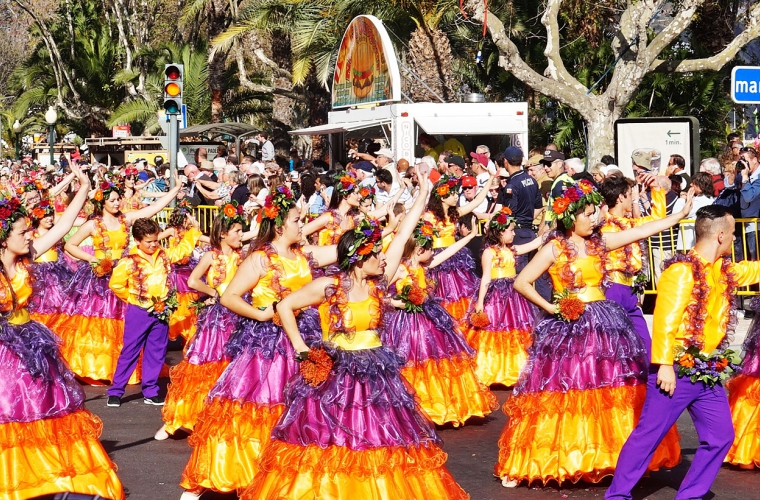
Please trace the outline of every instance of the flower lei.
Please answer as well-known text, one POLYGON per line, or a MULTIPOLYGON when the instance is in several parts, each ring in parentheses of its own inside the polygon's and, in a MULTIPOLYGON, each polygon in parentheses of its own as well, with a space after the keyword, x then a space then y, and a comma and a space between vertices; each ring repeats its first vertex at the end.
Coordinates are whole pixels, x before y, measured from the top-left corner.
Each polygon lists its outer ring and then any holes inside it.
POLYGON ((20 199, 15 197, 0 200, 0 240, 5 240, 9 235, 13 225, 18 220, 27 216, 27 212, 20 199))
POLYGON ((368 199, 371 199, 374 204, 375 198, 375 191, 374 187, 370 186, 362 186, 359 191, 360 198, 360 202, 363 202, 368 199))
MULTIPOLYGON (((137 292, 137 301, 142 304, 148 302, 152 303, 148 310, 153 316, 165 322, 178 305, 176 294, 173 286, 166 298, 160 297, 150 296, 148 292, 147 281, 143 268, 140 264, 141 257, 137 254, 131 254, 127 257, 131 260, 131 268, 130 275, 136 286, 137 292)), ((158 249, 164 270, 165 276, 169 276, 171 272, 171 263, 169 259, 161 249, 158 249)))
POLYGON ((55 215, 55 210, 49 199, 46 198, 41 200, 39 204, 33 208, 29 214, 30 218, 36 221, 39 221, 46 217, 55 215))
POLYGON ((365 218, 361 220, 353 231, 356 236, 355 241, 349 249, 346 257, 340 264, 340 268, 344 270, 348 269, 351 264, 361 261, 374 253, 379 253, 382 249, 382 231, 377 220, 365 218))
POLYGON ((736 298, 734 292, 738 284, 731 269, 732 261, 724 257, 721 266, 721 274, 726 285, 723 298, 728 302, 730 311, 725 324, 726 334, 716 350, 708 354, 701 352, 704 347, 704 324, 707 313, 707 300, 709 291, 706 279, 705 266, 693 250, 686 254, 677 255, 665 262, 665 269, 676 263, 685 263, 691 267, 694 282, 691 299, 686 309, 689 320, 686 326, 686 337, 685 345, 677 348, 675 354, 679 377, 687 377, 694 383, 700 381, 711 387, 721 383, 740 370, 738 353, 728 348, 736 326, 736 298))
MULTIPOLYGON (((641 268, 637 270, 633 257, 633 244, 626 245, 622 248, 624 256, 623 260, 626 267, 621 271, 625 276, 634 278, 634 288, 642 288, 648 280, 649 272, 647 257, 646 240, 641 240, 638 242, 642 264, 641 268)), ((608 216, 605 221, 605 225, 609 224, 614 227, 619 231, 631 229, 623 221, 614 216, 608 216)))
POLYGON ((432 248, 434 237, 438 237, 439 232, 430 221, 422 219, 418 223, 413 233, 413 238, 417 247, 425 249, 432 248))
POLYGON ((275 222, 276 227, 282 227, 289 211, 296 205, 291 190, 285 186, 279 186, 273 195, 271 194, 266 197, 264 206, 261 213, 263 218, 269 219, 275 222))
POLYGON ((512 210, 508 207, 504 206, 499 212, 492 217, 489 223, 489 229, 494 229, 499 231, 503 231, 510 225, 515 222, 515 218, 512 215, 512 210))
POLYGON ((562 223, 564 229, 570 229, 573 225, 575 221, 575 215, 578 210, 590 204, 595 205, 600 205, 603 201, 603 197, 590 181, 584 179, 575 184, 566 184, 565 189, 562 196, 558 197, 553 200, 549 214, 550 220, 556 220, 562 223))
POLYGON ((109 232, 103 221, 103 217, 98 217, 94 219, 95 228, 96 230, 93 236, 93 245, 95 251, 102 251, 105 255, 104 259, 97 260, 91 264, 94 274, 99 277, 103 277, 111 272, 113 268, 114 262, 112 258, 112 251, 117 251, 121 254, 126 249, 129 239, 129 222, 123 214, 118 217, 120 227, 119 231, 127 235, 125 239, 125 243, 115 248, 111 248, 111 244, 109 232))
POLYGON ((358 181, 354 175, 345 171, 343 171, 338 173, 334 187, 343 197, 346 197, 352 193, 358 184, 358 181))
MULTIPOLYGON (((210 271, 207 278, 209 282, 209 287, 216 289, 223 284, 224 284, 227 278, 227 260, 221 249, 215 248, 212 250, 213 254, 213 258, 210 271)), ((239 267, 242 261, 241 252, 235 249, 229 257, 235 261, 235 270, 239 267)))
POLYGON ((451 177, 447 175, 443 175, 435 185, 433 189, 433 194, 438 200, 445 198, 451 194, 458 194, 460 189, 459 181, 455 178, 451 177))
MULTIPOLYGON (((355 326, 347 326, 346 317, 351 317, 349 313, 348 294, 352 284, 351 279, 343 272, 334 277, 334 284, 327 287, 325 293, 328 309, 329 332, 328 339, 332 339, 337 335, 344 335, 350 337, 356 332, 355 326)), ((371 321, 368 326, 368 330, 378 330, 382 328, 384 313, 390 308, 387 298, 387 287, 383 278, 368 281, 370 288, 369 295, 374 299, 371 304, 369 314, 371 321)))
POLYGON ((237 201, 233 200, 223 206, 221 211, 219 212, 219 216, 221 217, 225 227, 231 227, 233 224, 238 223, 242 225, 245 223, 244 216, 244 209, 242 205, 239 205, 237 201))

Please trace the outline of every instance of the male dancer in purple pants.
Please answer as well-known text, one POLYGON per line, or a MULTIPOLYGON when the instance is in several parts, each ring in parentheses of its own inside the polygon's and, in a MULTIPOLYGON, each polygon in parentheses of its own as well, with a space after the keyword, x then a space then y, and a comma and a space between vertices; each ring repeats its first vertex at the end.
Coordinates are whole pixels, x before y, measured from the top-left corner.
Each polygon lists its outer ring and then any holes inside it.
POLYGON ((730 286, 743 286, 760 282, 760 262, 725 263, 723 258, 730 255, 734 239, 734 219, 726 207, 711 205, 697 211, 695 247, 688 254, 672 259, 659 280, 652 336, 651 366, 645 403, 638 423, 621 451, 612 483, 605 495, 605 499, 631 499, 632 490, 645 471, 657 446, 684 410, 688 410, 696 428, 700 443, 691 466, 676 495, 675 500, 701 499, 708 493, 733 440, 734 435, 727 397, 721 385, 709 386, 699 381, 694 383, 688 378, 676 379, 675 354, 679 347, 698 346, 702 352, 708 353, 725 346, 732 304, 729 300, 730 286))

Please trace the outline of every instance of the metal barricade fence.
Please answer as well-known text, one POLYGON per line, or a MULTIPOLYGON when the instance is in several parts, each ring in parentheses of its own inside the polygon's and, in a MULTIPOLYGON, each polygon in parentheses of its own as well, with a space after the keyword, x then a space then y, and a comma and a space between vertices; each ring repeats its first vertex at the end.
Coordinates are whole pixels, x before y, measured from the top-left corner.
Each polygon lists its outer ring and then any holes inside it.
MULTIPOLYGON (((200 205, 192 208, 192 212, 199 224, 201 231, 205 234, 209 234, 215 216, 219 208, 216 206, 210 206, 200 205)), ((168 222, 172 212, 173 208, 165 208, 153 217, 159 224, 164 229, 168 226, 168 222)))
MULTIPOLYGON (((661 264, 676 253, 684 253, 693 247, 696 238, 693 220, 684 219, 677 226, 649 238, 647 247, 650 266, 650 276, 644 292, 646 294, 657 294, 656 282, 661 272, 661 264)), ((732 259, 736 262, 743 260, 757 260, 758 223, 760 219, 756 218, 736 218, 735 240, 732 252, 732 259)), ((755 284, 754 286, 741 287, 737 289, 737 295, 752 296, 760 294, 760 288, 755 284)))

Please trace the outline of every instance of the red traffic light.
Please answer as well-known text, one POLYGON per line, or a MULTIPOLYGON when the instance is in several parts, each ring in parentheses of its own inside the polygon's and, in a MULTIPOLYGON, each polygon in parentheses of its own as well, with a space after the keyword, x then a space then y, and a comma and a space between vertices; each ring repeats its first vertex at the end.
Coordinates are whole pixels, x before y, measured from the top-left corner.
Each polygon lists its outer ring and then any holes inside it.
POLYGON ((181 77, 181 73, 180 69, 176 66, 169 66, 166 70, 165 72, 166 78, 173 80, 177 80, 181 77))

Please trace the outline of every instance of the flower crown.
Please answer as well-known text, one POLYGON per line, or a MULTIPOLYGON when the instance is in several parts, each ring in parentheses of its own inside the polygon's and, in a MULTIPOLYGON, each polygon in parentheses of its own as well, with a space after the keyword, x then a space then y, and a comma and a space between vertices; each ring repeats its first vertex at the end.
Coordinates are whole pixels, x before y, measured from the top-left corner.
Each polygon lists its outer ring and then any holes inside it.
POLYGON ((33 176, 24 178, 19 184, 17 188, 17 195, 21 196, 25 193, 35 191, 44 191, 41 180, 36 178, 33 176))
POLYGON ((92 200, 97 206, 101 206, 104 201, 108 199, 108 198, 112 192, 116 192, 119 196, 123 196, 123 190, 120 185, 115 183, 106 181, 102 181, 98 186, 98 188, 95 192, 92 200))
POLYGON ((447 175, 443 175, 435 185, 433 191, 434 196, 438 199, 442 199, 446 197, 452 193, 456 194, 460 191, 460 186, 459 181, 455 178, 451 177, 447 175))
POLYGON ((553 200, 549 215, 550 220, 556 220, 562 223, 564 229, 570 229, 573 225, 575 221, 575 215, 578 210, 588 205, 600 205, 603 201, 603 197, 590 181, 584 179, 575 184, 566 184, 562 197, 558 197, 553 200))
POLYGON ((361 202, 365 201, 366 199, 370 199, 375 200, 375 191, 374 187, 370 186, 361 186, 359 192, 361 202))
POLYGON ((178 215, 184 216, 192 214, 192 206, 187 199, 184 199, 177 203, 177 204, 174 208, 174 212, 180 214, 178 215))
POLYGON ((424 220, 420 220, 415 229, 412 236, 416 246, 425 249, 431 248, 433 243, 433 239, 440 234, 430 221, 424 220))
POLYGON ((505 206, 490 220, 489 225, 489 229, 494 229, 499 231, 503 231, 505 229, 511 224, 515 222, 515 218, 512 215, 512 210, 508 207, 505 206))
POLYGON ((19 198, 14 197, 0 200, 0 240, 5 240, 9 235, 14 223, 21 218, 27 216, 27 212, 19 198))
POLYGON ((334 186, 343 197, 345 197, 351 194, 358 184, 358 180, 351 173, 343 171, 339 173, 336 177, 336 182, 334 186))
POLYGON ((373 219, 371 220, 366 218, 361 220, 358 225, 353 231, 355 239, 346 256, 340 264, 340 268, 344 270, 348 269, 351 264, 361 261, 374 253, 379 253, 382 249, 382 231, 378 221, 373 219))
POLYGON ((238 223, 242 225, 245 223, 244 214, 244 209, 242 205, 239 205, 237 201, 233 200, 223 206, 219 215, 222 219, 223 222, 226 227, 231 227, 233 224, 238 223))
POLYGON ((50 203, 49 199, 42 199, 37 206, 33 208, 29 214, 31 218, 37 221, 41 220, 46 217, 55 215, 55 211, 54 206, 50 203))
POLYGON ((139 172, 138 172, 137 168, 131 165, 127 167, 126 167, 123 173, 124 178, 131 176, 137 176, 139 172))
POLYGON ((273 195, 268 195, 265 200, 265 204, 262 213, 262 217, 269 219, 275 222, 276 227, 281 227, 284 223, 288 213, 295 205, 295 201, 292 194, 291 190, 285 186, 279 186, 275 191, 273 195))

